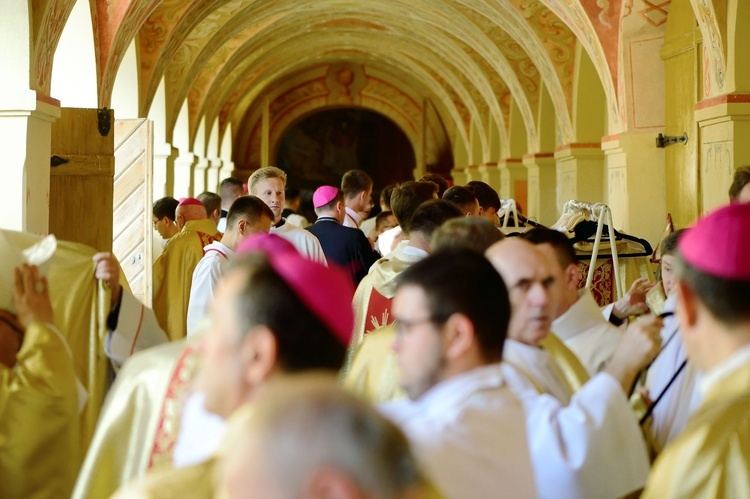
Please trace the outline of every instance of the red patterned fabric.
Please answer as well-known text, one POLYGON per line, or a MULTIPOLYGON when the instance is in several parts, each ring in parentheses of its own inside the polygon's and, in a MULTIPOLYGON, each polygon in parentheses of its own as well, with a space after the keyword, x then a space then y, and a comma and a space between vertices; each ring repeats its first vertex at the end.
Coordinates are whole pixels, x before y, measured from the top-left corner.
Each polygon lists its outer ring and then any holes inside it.
MULTIPOLYGON (((591 291, 596 301, 601 308, 613 302, 615 298, 615 277, 613 263, 613 259, 607 259, 594 269, 594 274, 591 286, 591 291)), ((582 289, 585 287, 588 274, 590 260, 578 262, 580 274, 578 289, 582 289)))

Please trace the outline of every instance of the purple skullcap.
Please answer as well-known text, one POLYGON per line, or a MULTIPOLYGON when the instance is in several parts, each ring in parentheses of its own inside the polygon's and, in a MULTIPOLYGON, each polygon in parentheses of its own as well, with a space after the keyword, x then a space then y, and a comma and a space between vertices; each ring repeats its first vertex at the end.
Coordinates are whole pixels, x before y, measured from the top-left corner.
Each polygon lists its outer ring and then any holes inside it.
POLYGON ((314 192, 313 197, 313 204, 314 208, 318 208, 325 205, 329 203, 338 195, 339 191, 336 187, 326 185, 320 187, 314 192))
POLYGON ((236 254, 245 254, 253 252, 262 252, 269 255, 288 252, 295 253, 299 253, 292 243, 285 239, 279 236, 274 234, 258 233, 244 238, 239 244, 236 250, 236 254))
POLYGON ((680 254, 687 263, 698 270, 712 276, 736 280, 750 280, 750 258, 748 258, 748 247, 750 247, 750 204, 732 204, 719 209, 709 214, 695 223, 693 227, 685 231, 679 238, 678 247, 680 254))
POLYGON ((325 325, 342 345, 348 346, 352 336, 354 321, 354 315, 352 305, 354 289, 350 276, 338 266, 327 267, 320 263, 305 258, 297 253, 287 252, 281 252, 268 255, 271 266, 309 310, 313 314, 325 325))

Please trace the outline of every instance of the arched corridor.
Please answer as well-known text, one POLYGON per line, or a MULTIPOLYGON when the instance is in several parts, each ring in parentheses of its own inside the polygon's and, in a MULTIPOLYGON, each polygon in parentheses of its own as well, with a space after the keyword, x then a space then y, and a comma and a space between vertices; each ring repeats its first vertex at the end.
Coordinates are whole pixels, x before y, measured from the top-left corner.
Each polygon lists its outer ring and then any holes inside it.
POLYGON ((10 151, 2 193, 7 212, 4 227, 48 233, 50 205, 49 157, 55 149, 51 132, 62 107, 114 108, 114 120, 146 118, 153 122, 149 200, 167 194, 179 196, 215 189, 219 180, 231 174, 244 179, 257 167, 273 163, 288 128, 318 110, 352 106, 380 114, 401 129, 413 150, 414 162, 408 177, 434 170, 449 174, 458 185, 477 178, 488 182, 506 198, 526 199, 528 215, 552 224, 569 198, 609 204, 617 227, 656 242, 668 212, 681 227, 708 209, 724 202, 733 169, 750 160, 750 150, 740 138, 745 134, 750 103, 750 72, 735 61, 750 47, 750 35, 741 29, 749 7, 739 0, 625 0, 595 1, 447 0, 299 1, 47 0, 31 3, 11 0, 2 21, 2 92, 0 103, 3 142, 10 151), (662 149, 654 145, 658 133, 674 136, 688 135, 688 141, 662 149))

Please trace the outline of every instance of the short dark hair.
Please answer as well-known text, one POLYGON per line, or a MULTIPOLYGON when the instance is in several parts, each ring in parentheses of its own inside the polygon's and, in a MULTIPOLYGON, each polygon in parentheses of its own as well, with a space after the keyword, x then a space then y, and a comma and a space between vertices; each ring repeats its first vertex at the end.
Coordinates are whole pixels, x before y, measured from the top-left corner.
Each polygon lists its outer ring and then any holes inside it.
POLYGON ((153 216, 160 220, 167 216, 173 223, 176 219, 176 209, 179 203, 179 201, 172 197, 166 196, 154 202, 152 210, 153 216))
POLYGON ((470 249, 482 254, 492 245, 504 238, 504 234, 487 219, 480 217, 461 217, 448 220, 433 233, 431 240, 431 252, 436 252, 454 248, 470 249))
POLYGON ((380 199, 389 209, 391 206, 391 197, 394 190, 397 184, 393 183, 389 184, 383 188, 380 194, 380 199))
POLYGON ((425 293, 431 317, 437 322, 445 322, 452 314, 460 313, 469 318, 474 325, 475 335, 480 351, 487 362, 496 362, 501 360, 511 312, 508 294, 502 278, 486 258, 475 251, 464 249, 448 249, 436 253, 412 265, 399 275, 397 283, 398 288, 409 285, 418 286, 425 293))
POLYGON ((243 218, 251 223, 255 223, 263 216, 267 216, 272 222, 276 219, 273 213, 266 203, 256 196, 246 195, 238 198, 234 201, 229 210, 227 216, 227 228, 233 225, 243 218))
POLYGON ((471 190, 466 187, 460 186, 451 186, 442 194, 442 199, 452 203, 459 207, 464 213, 474 207, 474 205, 478 200, 475 194, 471 190))
POLYGON ((686 229, 679 229, 667 235, 662 241, 659 248, 659 257, 666 255, 675 256, 678 252, 678 242, 679 238, 686 229))
POLYGON ((569 238, 561 232, 555 230, 542 227, 538 227, 522 234, 523 238, 535 245, 548 244, 553 248, 558 262, 561 268, 565 269, 572 264, 576 264, 577 260, 575 250, 569 238))
POLYGON ((227 177, 221 181, 219 188, 219 192, 222 197, 228 195, 232 192, 236 191, 237 189, 242 190, 243 188, 243 182, 239 179, 232 177, 227 177))
POLYGON ((314 208, 315 214, 332 211, 337 203, 343 201, 344 198, 342 190, 338 190, 336 196, 324 205, 314 208))
POLYGON ((287 201, 295 199, 300 197, 301 193, 299 189, 295 187, 287 187, 285 190, 285 198, 287 201))
POLYGON ((733 200, 737 198, 746 184, 750 183, 750 165, 737 168, 734 173, 733 180, 728 193, 731 200, 733 200))
POLYGON ((499 212, 501 208, 501 204, 499 196, 496 190, 486 183, 481 181, 471 181, 465 186, 475 194, 481 207, 485 210, 489 208, 494 208, 496 212, 499 212))
POLYGON ((308 308, 272 267, 266 255, 262 253, 253 253, 237 257, 231 265, 230 272, 243 272, 246 277, 244 285, 236 297, 234 305, 238 316, 239 334, 243 335, 255 326, 266 326, 272 331, 277 343, 277 360, 286 372, 296 372, 317 369, 337 371, 342 367, 345 356, 346 348, 334 335, 308 308))
POLYGON ((197 199, 202 202, 206 210, 207 215, 209 216, 213 213, 221 210, 221 197, 214 193, 206 191, 198 195, 197 199))
POLYGON ((435 230, 452 218, 463 217, 463 214, 459 208, 453 204, 449 202, 441 200, 432 200, 426 202, 419 206, 412 218, 410 232, 413 233, 420 232, 429 242, 435 230))
POLYGON ((343 191, 345 199, 349 199, 356 196, 363 191, 367 191, 372 188, 373 182, 369 175, 362 170, 349 170, 343 175, 341 185, 341 191, 343 191))
POLYGON ((678 278, 690 287, 699 299, 717 321, 730 326, 750 321, 750 284, 750 280, 738 280, 712 276, 697 269, 685 261, 679 251, 675 254, 675 272, 678 278))
POLYGON ((397 185, 392 194, 391 199, 391 208, 404 233, 408 234, 411 230, 411 220, 415 212, 420 205, 425 202, 434 199, 437 189, 437 185, 430 182, 407 181, 397 185))
POLYGON ((442 198, 443 194, 450 186, 448 182, 445 178, 440 175, 432 173, 427 173, 421 177, 418 181, 421 182, 431 182, 437 185, 438 189, 437 193, 439 198, 442 198))
POLYGON ((394 216, 392 212, 390 211, 383 211, 376 216, 375 225, 376 229, 379 229, 383 222, 387 217, 394 216))

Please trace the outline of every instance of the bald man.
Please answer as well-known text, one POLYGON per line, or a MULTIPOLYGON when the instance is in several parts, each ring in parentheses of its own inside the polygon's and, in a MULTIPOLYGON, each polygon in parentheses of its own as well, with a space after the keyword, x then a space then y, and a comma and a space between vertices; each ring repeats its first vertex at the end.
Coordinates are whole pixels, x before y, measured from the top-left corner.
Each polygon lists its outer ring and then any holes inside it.
POLYGON ((176 222, 180 232, 171 238, 164 251, 154 263, 153 272, 153 310, 161 327, 173 342, 186 336, 187 313, 193 273, 198 263, 203 258, 203 248, 215 241, 221 241, 221 236, 214 221, 208 219, 205 208, 201 202, 194 198, 183 198, 176 208, 176 222))
POLYGON ((558 302, 552 256, 541 252, 529 242, 516 238, 509 238, 490 247, 485 254, 501 275, 508 289, 512 310, 503 359, 506 366, 506 380, 523 404, 526 415, 528 442, 540 497, 580 498, 621 497, 642 488, 648 475, 649 464, 646 446, 636 419, 629 407, 627 395, 638 373, 659 351, 660 320, 654 318, 642 319, 631 324, 604 371, 595 376, 574 393, 553 353, 542 346, 544 340, 556 339, 549 332, 558 302))

